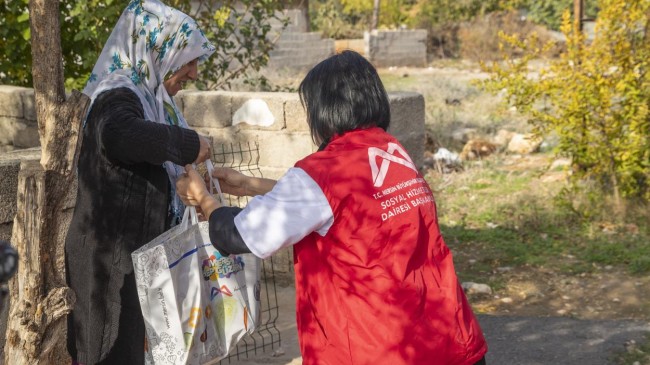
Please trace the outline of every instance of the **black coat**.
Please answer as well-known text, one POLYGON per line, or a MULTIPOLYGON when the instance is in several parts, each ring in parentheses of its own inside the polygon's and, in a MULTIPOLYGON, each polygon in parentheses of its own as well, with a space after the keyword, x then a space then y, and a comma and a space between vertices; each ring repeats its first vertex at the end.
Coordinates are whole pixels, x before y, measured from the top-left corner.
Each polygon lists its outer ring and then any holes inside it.
POLYGON ((68 349, 73 359, 82 364, 143 364, 145 330, 136 290, 131 253, 169 228, 170 185, 168 176, 162 165, 164 161, 171 161, 182 166, 196 160, 200 145, 197 133, 191 130, 145 120, 142 106, 137 95, 125 87, 103 92, 93 103, 83 131, 83 138, 78 167, 79 185, 74 213, 65 244, 67 284, 75 291, 77 300, 68 320, 68 349))

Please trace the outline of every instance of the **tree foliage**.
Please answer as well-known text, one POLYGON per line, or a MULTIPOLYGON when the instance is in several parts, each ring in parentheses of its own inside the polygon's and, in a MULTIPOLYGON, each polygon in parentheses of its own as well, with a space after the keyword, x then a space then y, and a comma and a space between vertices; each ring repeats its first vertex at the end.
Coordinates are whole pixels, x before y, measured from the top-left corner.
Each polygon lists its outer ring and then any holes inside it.
MULTIPOLYGON (((528 0, 519 4, 519 8, 520 8, 525 10, 529 18, 534 22, 545 26, 553 30, 559 30, 562 22, 563 12, 568 11, 573 12, 573 0, 528 0)), ((598 11, 597 1, 593 0, 588 0, 584 2, 585 9, 584 10, 586 18, 595 18, 598 11)))
POLYGON ((549 45, 541 46, 532 38, 522 40, 515 36, 502 35, 508 45, 521 48, 525 55, 518 59, 505 59, 504 63, 484 67, 493 76, 483 84, 489 89, 495 91, 505 90, 508 101, 530 117, 530 121, 539 134, 554 132, 559 137, 558 154, 571 158, 573 166, 573 187, 595 186, 598 192, 612 194, 615 199, 635 197, 650 201, 650 75, 650 1, 600 0, 598 4, 600 10, 596 23, 595 40, 588 42, 583 33, 574 29, 569 12, 565 11, 561 29, 567 39, 567 51, 540 71, 539 77, 530 77, 530 61, 539 57, 549 45))
MULTIPOLYGON (((370 30, 374 3, 373 0, 318 0, 310 2, 310 17, 312 28, 321 32, 326 36, 337 39, 346 38, 361 38, 364 31, 370 30)), ((379 28, 395 29, 408 24, 409 11, 417 0, 382 0, 380 4, 379 19, 379 28)))
MULTIPOLYGON (((217 48, 212 60, 202 66, 199 88, 215 89, 228 86, 232 80, 243 75, 250 70, 258 70, 268 63, 268 53, 273 48, 272 23, 281 27, 287 23, 281 14, 283 2, 270 0, 228 0, 224 1, 214 0, 173 0, 166 3, 183 11, 193 17, 207 36, 217 48)), ((121 13, 128 4, 127 0, 62 0, 60 4, 61 37, 67 88, 82 88, 85 83, 104 44, 121 13)), ((19 86, 31 86, 31 59, 28 0, 5 1, 0 6, 0 19, 5 19, 5 23, 0 29, 0 84, 11 84, 19 86)))

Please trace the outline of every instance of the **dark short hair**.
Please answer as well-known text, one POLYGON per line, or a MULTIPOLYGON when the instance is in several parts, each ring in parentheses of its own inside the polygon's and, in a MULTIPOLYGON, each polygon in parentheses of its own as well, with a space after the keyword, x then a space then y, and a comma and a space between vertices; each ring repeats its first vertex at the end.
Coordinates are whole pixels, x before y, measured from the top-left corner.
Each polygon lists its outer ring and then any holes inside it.
POLYGON ((376 126, 387 130, 390 122, 390 107, 385 89, 374 67, 361 55, 353 51, 344 51, 326 59, 315 66, 310 70, 299 86, 300 99, 307 114, 307 118, 312 138, 316 143, 327 142, 334 136, 356 129, 376 126))

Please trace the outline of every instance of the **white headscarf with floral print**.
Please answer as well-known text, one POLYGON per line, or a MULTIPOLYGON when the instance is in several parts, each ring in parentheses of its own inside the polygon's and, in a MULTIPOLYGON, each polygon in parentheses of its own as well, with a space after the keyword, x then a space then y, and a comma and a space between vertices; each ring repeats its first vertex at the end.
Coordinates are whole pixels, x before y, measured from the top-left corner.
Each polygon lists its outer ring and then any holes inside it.
MULTIPOLYGON (((215 51, 215 47, 210 43, 191 17, 156 0, 132 0, 122 14, 108 39, 83 91, 93 102, 100 93, 114 88, 127 87, 137 94, 143 106, 146 119, 156 122, 188 127, 187 123, 163 85, 165 78, 196 58, 200 62, 205 60, 215 51)), ((174 191, 176 178, 184 171, 182 167, 166 161, 165 165, 174 191)), ((176 195, 172 207, 177 216, 183 205, 176 195)))

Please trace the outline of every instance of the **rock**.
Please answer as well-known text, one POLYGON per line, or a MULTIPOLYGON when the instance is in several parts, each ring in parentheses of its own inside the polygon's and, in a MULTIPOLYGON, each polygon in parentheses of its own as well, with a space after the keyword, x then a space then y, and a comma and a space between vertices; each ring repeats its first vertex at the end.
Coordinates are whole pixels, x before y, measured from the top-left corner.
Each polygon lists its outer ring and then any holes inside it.
POLYGON ((561 158, 554 160, 549 168, 549 170, 553 171, 554 170, 570 166, 571 164, 571 160, 566 158, 561 158))
POLYGON ((496 145, 486 140, 482 139, 472 139, 466 143, 462 150, 460 154, 460 159, 464 161, 467 160, 473 160, 488 156, 494 153, 497 149, 496 145))
POLYGON ((424 163, 427 167, 430 163, 432 168, 441 173, 447 173, 461 171, 463 170, 462 162, 458 154, 450 151, 444 148, 439 148, 435 154, 428 156, 430 155, 425 154, 424 163))
POLYGON ((445 98, 445 104, 447 105, 456 106, 460 106, 461 104, 461 100, 456 98, 445 98))
POLYGON ((542 142, 542 139, 531 134, 515 134, 509 142, 507 147, 507 151, 511 153, 522 154, 530 154, 539 150, 539 148, 542 142))
POLYGON ((474 138, 478 138, 478 133, 477 129, 473 128, 461 128, 463 129, 458 129, 452 132, 451 136, 453 140, 465 143, 474 138))
POLYGON ((509 297, 506 297, 501 299, 501 302, 508 304, 508 303, 512 303, 513 301, 513 299, 509 297))
POLYGON ((492 142, 497 146, 501 148, 505 148, 515 134, 515 132, 509 131, 504 129, 500 129, 492 139, 492 142))
POLYGON ((488 285, 484 284, 477 283, 471 282, 465 282, 461 285, 467 294, 492 294, 492 290, 488 285))

